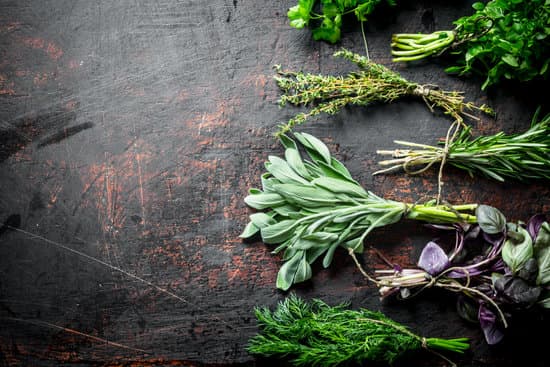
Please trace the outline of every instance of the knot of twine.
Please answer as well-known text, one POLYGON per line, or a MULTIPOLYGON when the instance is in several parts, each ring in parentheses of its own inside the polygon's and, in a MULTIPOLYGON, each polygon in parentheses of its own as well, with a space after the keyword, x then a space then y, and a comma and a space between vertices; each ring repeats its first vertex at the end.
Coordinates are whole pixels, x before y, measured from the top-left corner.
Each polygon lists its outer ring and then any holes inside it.
POLYGON ((422 337, 421 340, 422 348, 427 349, 428 349, 427 341, 426 337, 422 337))
POLYGON ((417 85, 415 89, 413 90, 413 94, 416 95, 424 97, 428 97, 432 90, 433 89, 429 86, 425 85, 417 85))

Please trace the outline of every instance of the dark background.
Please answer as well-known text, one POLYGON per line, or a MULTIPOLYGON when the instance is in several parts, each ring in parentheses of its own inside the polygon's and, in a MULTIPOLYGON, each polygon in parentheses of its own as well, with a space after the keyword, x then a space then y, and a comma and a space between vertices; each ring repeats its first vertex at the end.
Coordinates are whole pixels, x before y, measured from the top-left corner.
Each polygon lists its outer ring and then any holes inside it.
MULTIPOLYGON (((341 74, 354 68, 330 55, 342 46, 364 54, 360 28, 353 18, 345 18, 342 43, 335 45, 312 41, 310 31, 290 29, 285 13, 296 1, 205 0, 0 0, 0 222, 7 224, 0 231, 0 366, 203 366, 263 366, 277 362, 253 359, 244 349, 248 339, 258 331, 252 311, 255 306, 273 306, 286 295, 275 289, 275 277, 281 261, 263 243, 243 243, 238 237, 251 212, 242 201, 250 187, 257 186, 268 154, 283 154, 273 135, 278 124, 287 120, 300 109, 277 107, 279 92, 272 79, 274 63, 296 70, 341 74)), ((379 302, 375 288, 368 286, 344 252, 337 252, 330 270, 316 269, 313 280, 293 289, 304 298, 318 297, 329 303, 351 302, 351 306, 380 310, 422 335, 444 337, 470 336, 473 347, 463 356, 450 356, 462 366, 546 366, 548 324, 538 316, 515 321, 502 345, 488 348, 478 327, 462 321, 455 311, 454 296, 430 291, 410 302, 379 302)), ((351 108, 333 117, 324 116, 299 128, 322 139, 365 187, 384 197, 411 202, 435 197, 436 170, 411 178, 399 174, 371 177, 376 168, 376 149, 392 149, 394 138, 431 144, 445 135, 450 121, 439 113, 433 114, 419 101, 403 101, 388 105, 351 108)), ((451 27, 452 20, 471 13, 471 1, 402 1, 400 8, 379 10, 366 26, 371 59, 398 71, 411 80, 464 91, 467 100, 491 105, 497 112, 496 120, 483 116, 471 123, 477 133, 514 132, 526 129, 537 106, 548 107, 545 92, 537 92, 535 84, 507 84, 481 92, 481 80, 456 78, 443 73, 444 59, 412 66, 392 64, 388 48, 392 32, 425 32, 451 27)), ((511 220, 526 220, 534 213, 548 213, 550 206, 548 183, 497 183, 447 168, 444 197, 452 203, 475 202, 496 206, 511 220)), ((367 241, 393 261, 406 265, 415 263, 422 245, 432 235, 417 224, 406 222, 376 231, 367 241)), ((397 365, 416 366, 443 365, 439 358, 421 352, 402 359, 397 365)), ((362 259, 369 270, 383 266, 371 250, 362 259)))

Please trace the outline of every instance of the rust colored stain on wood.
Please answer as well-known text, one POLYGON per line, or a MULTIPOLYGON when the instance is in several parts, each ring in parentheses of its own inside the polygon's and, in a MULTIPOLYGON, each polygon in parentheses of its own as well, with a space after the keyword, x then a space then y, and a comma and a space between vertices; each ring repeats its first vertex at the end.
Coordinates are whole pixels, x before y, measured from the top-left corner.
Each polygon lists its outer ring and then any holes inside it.
MULTIPOLYGON (((313 42, 309 31, 290 29, 285 11, 297 1, 253 2, 236 1, 184 2, 174 0, 91 2, 67 0, 45 1, 0 1, 0 219, 17 227, 0 233, 0 366, 246 366, 281 365, 276 361, 257 360, 245 351, 248 340, 257 330, 252 310, 257 306, 273 306, 287 295, 274 289, 276 276, 282 261, 270 245, 238 238, 253 211, 242 201, 251 187, 259 187, 267 156, 284 154, 273 134, 279 125, 303 109, 277 106, 280 94, 273 80, 275 63, 294 70, 335 74, 350 71, 353 67, 330 56, 342 46, 363 53, 362 29, 351 20, 339 45, 313 42)), ((394 138, 435 144, 446 132, 449 120, 429 112, 421 102, 404 101, 392 104, 350 108, 335 116, 322 116, 299 128, 320 137, 366 188, 389 199, 417 202, 435 197, 437 170, 410 177, 397 174, 372 177, 378 158, 375 150, 392 148, 394 138)), ((425 336, 470 336, 473 350, 455 359, 461 366, 511 366, 526 362, 517 350, 528 352, 530 366, 545 366, 543 341, 529 338, 533 321, 514 326, 507 345, 489 349, 480 331, 456 317, 454 298, 431 292, 410 302, 382 302, 343 250, 338 251, 329 270, 315 265, 313 279, 292 290, 305 298, 319 297, 330 303, 351 302, 352 306, 380 309, 425 336)), ((484 93, 476 79, 459 79, 446 75, 439 64, 429 62, 405 68, 391 64, 387 41, 393 32, 424 31, 426 10, 438 26, 450 26, 456 15, 468 12, 471 1, 403 4, 396 12, 369 20, 366 31, 371 57, 415 81, 463 90, 468 100, 496 108, 498 120, 470 121, 478 133, 521 130, 529 125, 530 115, 539 104, 548 109, 546 98, 527 86, 509 85, 484 93)), ((550 189, 545 182, 498 184, 446 167, 444 193, 449 202, 478 202, 497 206, 512 220, 527 220, 532 213, 550 213, 550 189)), ((418 224, 408 222, 373 231, 359 259, 368 270, 387 268, 377 253, 402 266, 414 266, 423 245, 434 234, 418 224)), ((440 361, 422 353, 395 365, 434 366, 440 361)))

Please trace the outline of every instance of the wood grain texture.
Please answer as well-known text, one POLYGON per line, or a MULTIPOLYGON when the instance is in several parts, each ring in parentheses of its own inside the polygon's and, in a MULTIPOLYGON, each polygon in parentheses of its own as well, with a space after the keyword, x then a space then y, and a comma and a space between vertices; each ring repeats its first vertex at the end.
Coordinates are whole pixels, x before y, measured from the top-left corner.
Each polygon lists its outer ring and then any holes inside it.
MULTIPOLYGON (((295 1, 199 0, 1 0, 0 5, 0 221, 19 228, 18 232, 4 227, 0 236, 0 366, 235 366, 278 365, 272 361, 255 360, 244 350, 247 340, 257 331, 252 312, 253 306, 273 306, 286 295, 275 289, 274 281, 280 262, 262 243, 244 243, 237 238, 251 213, 242 200, 250 187, 257 186, 267 155, 283 153, 273 136, 277 125, 292 116, 297 109, 277 107, 278 90, 272 80, 274 64, 311 72, 344 73, 353 67, 330 56, 341 46, 363 53, 360 27, 352 22, 345 26, 342 43, 334 46, 313 41, 309 32, 289 28, 285 12, 295 1)), ((473 339, 472 351, 454 359, 462 366, 544 366, 548 358, 532 330, 549 324, 534 319, 515 324, 505 344, 489 349, 477 327, 465 323, 456 315, 452 296, 431 292, 409 303, 379 303, 375 289, 367 284, 344 253, 338 253, 331 270, 316 269, 313 280, 293 290, 304 297, 319 297, 329 303, 348 301, 354 306, 381 310, 421 334, 444 337, 467 336, 473 339)), ((393 175, 371 177, 376 168, 376 149, 392 148, 394 139, 432 142, 445 135, 449 120, 438 114, 431 114, 420 102, 404 101, 390 105, 348 109, 334 117, 324 117, 300 128, 323 139, 364 186, 384 197, 415 202, 435 195, 434 172, 417 177, 393 175)), ((471 1, 448 2, 422 1, 373 17, 366 27, 371 58, 420 83, 436 83, 443 88, 464 90, 467 99, 495 107, 498 120, 481 116, 480 122, 470 121, 480 133, 524 130, 538 104, 548 108, 546 96, 535 93, 532 86, 512 85, 482 93, 477 79, 459 79, 446 75, 438 61, 408 67, 390 64, 389 36, 396 31, 419 32, 450 26, 453 19, 469 12, 471 1)), ((499 207, 510 220, 527 220, 531 214, 550 212, 548 183, 499 184, 447 169, 444 193, 450 202, 481 202, 499 207)), ((415 263, 420 247, 431 235, 416 224, 378 230, 368 242, 396 262, 415 263)), ((437 358, 423 352, 397 365, 433 366, 441 364, 437 358)), ((381 264, 369 251, 362 259, 370 269, 381 264)))

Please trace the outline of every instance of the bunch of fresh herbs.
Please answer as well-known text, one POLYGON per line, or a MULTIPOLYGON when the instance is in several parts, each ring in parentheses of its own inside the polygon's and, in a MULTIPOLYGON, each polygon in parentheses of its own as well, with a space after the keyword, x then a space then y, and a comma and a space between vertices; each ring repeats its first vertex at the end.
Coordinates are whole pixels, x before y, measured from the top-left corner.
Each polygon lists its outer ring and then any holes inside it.
POLYGON ((262 189, 251 189, 244 201, 251 207, 260 211, 250 215, 250 221, 241 235, 242 239, 252 237, 259 232, 264 243, 279 244, 272 253, 283 252, 283 264, 278 273, 276 287, 287 291, 293 284, 309 280, 312 275, 311 264, 322 256, 322 263, 325 268, 331 264, 336 249, 341 246, 352 252, 363 252, 363 240, 373 229, 398 222, 403 218, 420 220, 432 223, 476 223, 476 217, 471 214, 478 205, 470 204, 453 206, 436 204, 432 202, 421 204, 411 204, 384 199, 363 188, 353 178, 345 166, 331 155, 327 146, 314 136, 304 133, 293 134, 310 159, 303 159, 296 141, 283 134, 279 137, 285 149, 285 159, 271 155, 265 165, 267 172, 261 176, 262 189))
POLYGON ((371 61, 364 57, 346 50, 342 50, 335 53, 334 57, 342 57, 356 64, 360 70, 344 76, 336 76, 305 74, 301 72, 283 71, 278 67, 278 75, 275 79, 283 93, 279 100, 281 107, 289 103, 296 106, 313 106, 308 112, 299 114, 289 120, 287 124, 282 126, 278 133, 285 133, 295 126, 303 123, 309 118, 322 113, 335 114, 346 106, 353 105, 365 106, 374 103, 389 103, 398 99, 409 97, 421 98, 432 111, 434 107, 440 108, 444 113, 461 122, 464 116, 475 118, 469 112, 477 110, 490 114, 494 114, 492 110, 485 105, 477 106, 470 102, 465 102, 462 93, 455 91, 444 91, 433 85, 423 85, 409 81, 382 65, 371 61))
POLYGON ((351 363, 362 365, 366 362, 386 363, 391 364, 406 352, 425 349, 441 355, 435 351, 449 351, 461 354, 469 348, 468 338, 443 339, 439 338, 426 338, 416 335, 406 327, 392 320, 381 313, 363 309, 350 311, 345 303, 332 307, 317 299, 307 302, 291 294, 272 311, 266 308, 256 308, 255 313, 262 332, 250 340, 248 347, 249 353, 270 357, 274 356, 291 358, 292 363, 297 366, 312 366, 329 367, 351 363))
POLYGON ((467 171, 472 177, 476 173, 501 181, 510 178, 525 181, 550 178, 550 114, 539 120, 539 109, 533 117, 530 128, 525 132, 513 134, 498 133, 493 135, 473 137, 469 127, 462 129, 454 139, 444 142, 439 146, 433 146, 403 141, 394 141, 398 144, 412 149, 384 150, 379 150, 378 154, 392 155, 392 159, 379 162, 380 165, 390 167, 374 173, 382 173, 402 169, 406 172, 413 173, 422 172, 434 164, 444 160, 448 164, 467 171))
POLYGON ((297 4, 289 9, 287 14, 290 21, 290 25, 295 28, 301 29, 307 26, 311 26, 314 40, 323 40, 331 43, 335 43, 341 39, 341 29, 344 16, 348 14, 354 14, 358 20, 362 22, 367 20, 367 16, 369 16, 380 3, 385 2, 391 5, 395 5, 395 0, 339 0, 298 0, 297 4))
POLYGON ((468 320, 479 323, 489 344, 496 344, 502 340, 507 323, 506 319, 515 313, 538 308, 550 308, 550 226, 543 215, 535 215, 526 223, 508 223, 501 212, 489 206, 480 205, 475 212, 479 223, 475 225, 461 223, 450 226, 435 225, 434 228, 448 231, 454 234, 452 249, 448 254, 443 250, 445 244, 432 241, 425 246, 420 256, 417 269, 404 269, 397 265, 393 265, 391 270, 377 270, 378 276, 373 280, 380 288, 380 293, 383 298, 395 293, 402 298, 409 298, 427 288, 435 287, 461 293, 457 308, 461 316, 468 320))
POLYGON ((392 53, 395 61, 412 61, 422 59, 433 55, 437 56, 446 51, 457 56, 455 65, 447 68, 448 72, 461 74, 476 73, 486 78, 482 86, 482 90, 504 79, 527 81, 538 78, 545 78, 549 76, 550 50, 550 2, 546 0, 493 0, 485 4, 478 1, 472 5, 475 10, 474 14, 460 18, 454 22, 456 28, 452 30, 435 32, 431 34, 395 34, 392 39, 392 53))

